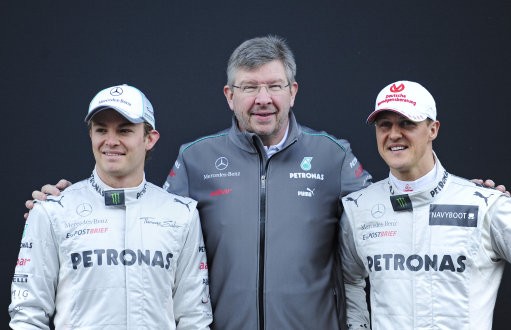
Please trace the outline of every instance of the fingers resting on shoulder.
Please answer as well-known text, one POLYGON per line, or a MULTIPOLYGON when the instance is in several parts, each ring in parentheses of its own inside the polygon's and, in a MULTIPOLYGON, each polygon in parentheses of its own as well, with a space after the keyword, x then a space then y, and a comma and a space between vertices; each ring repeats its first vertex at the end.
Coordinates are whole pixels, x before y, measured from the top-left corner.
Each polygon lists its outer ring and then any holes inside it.
POLYGON ((494 181, 490 179, 483 180, 481 179, 473 179, 472 181, 478 184, 483 185, 490 188, 493 188, 504 193, 509 196, 511 196, 510 192, 506 190, 506 189, 505 185, 499 184, 500 185, 496 185, 494 181))
MULTIPOLYGON (((47 195, 59 196, 60 192, 72 184, 71 182, 65 179, 61 179, 56 185, 46 184, 39 190, 34 190, 31 195, 33 199, 31 200, 27 200, 25 203, 26 209, 31 210, 34 206, 34 200, 41 200, 39 201, 45 200, 47 195)), ((26 220, 28 216, 28 212, 23 215, 26 220)))

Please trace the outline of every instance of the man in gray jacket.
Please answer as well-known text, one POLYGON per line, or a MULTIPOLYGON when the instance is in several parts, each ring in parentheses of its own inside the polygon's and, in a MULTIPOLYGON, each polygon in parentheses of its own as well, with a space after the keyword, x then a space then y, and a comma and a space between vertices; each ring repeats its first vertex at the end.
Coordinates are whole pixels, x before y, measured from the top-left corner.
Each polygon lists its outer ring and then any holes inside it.
POLYGON ((167 191, 197 199, 208 257, 211 298, 214 310, 214 327, 219 329, 340 329, 343 315, 343 290, 340 284, 339 262, 336 247, 338 222, 341 213, 340 197, 369 185, 371 178, 354 156, 347 141, 299 125, 291 111, 298 88, 295 78, 296 66, 292 52, 281 38, 270 36, 248 40, 241 44, 232 54, 227 67, 227 84, 224 88, 224 94, 234 115, 231 127, 219 133, 204 137, 182 146, 164 187, 167 191))

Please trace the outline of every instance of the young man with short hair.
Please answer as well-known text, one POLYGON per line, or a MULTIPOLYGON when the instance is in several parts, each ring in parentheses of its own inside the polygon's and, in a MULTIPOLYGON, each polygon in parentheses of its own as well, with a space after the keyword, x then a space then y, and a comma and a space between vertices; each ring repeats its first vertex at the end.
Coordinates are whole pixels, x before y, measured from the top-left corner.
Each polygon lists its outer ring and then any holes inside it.
POLYGON ((159 139, 152 105, 142 92, 132 86, 121 85, 103 89, 92 99, 86 119, 96 165, 90 177, 69 187, 58 197, 48 196, 46 201, 38 202, 30 213, 26 223, 12 286, 12 300, 9 310, 11 318, 10 326, 14 329, 40 328, 47 330, 53 313, 55 328, 63 329, 209 329, 212 317, 208 288, 207 262, 196 201, 169 193, 145 180, 144 167, 146 156, 159 139))

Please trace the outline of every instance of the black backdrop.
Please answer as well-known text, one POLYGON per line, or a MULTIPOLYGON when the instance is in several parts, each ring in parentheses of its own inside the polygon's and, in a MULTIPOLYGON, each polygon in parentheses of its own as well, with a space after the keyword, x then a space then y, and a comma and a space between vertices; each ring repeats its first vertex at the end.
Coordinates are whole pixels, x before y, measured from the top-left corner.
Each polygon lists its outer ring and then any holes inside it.
MULTIPOLYGON (((511 54, 511 5, 510 1, 494 0, 473 2, 461 1, 271 1, 35 1, 5 0, 0 3, 0 105, 5 128, 0 131, 5 158, 1 166, 1 176, 5 183, 2 201, 3 218, 0 290, 2 303, 1 322, 8 322, 7 307, 10 300, 10 285, 23 226, 24 202, 35 188, 63 177, 76 181, 89 175, 93 164, 86 128, 83 120, 89 101, 100 88, 128 82, 144 91, 155 107, 158 128, 162 137, 146 170, 149 180, 161 185, 175 158, 179 145, 201 135, 215 132, 229 125, 231 114, 223 95, 226 62, 233 49, 245 39, 272 33, 285 37, 294 51, 298 66, 299 92, 294 110, 301 123, 350 140, 355 153, 377 180, 386 177, 388 170, 377 154, 372 129, 363 123, 379 90, 388 83, 401 79, 415 80, 427 87, 435 97, 442 127, 434 148, 446 168, 463 177, 490 177, 511 188, 508 171, 511 158, 508 142, 511 54)), ((496 307, 494 329, 507 329, 511 319, 511 275, 506 271, 496 307)))

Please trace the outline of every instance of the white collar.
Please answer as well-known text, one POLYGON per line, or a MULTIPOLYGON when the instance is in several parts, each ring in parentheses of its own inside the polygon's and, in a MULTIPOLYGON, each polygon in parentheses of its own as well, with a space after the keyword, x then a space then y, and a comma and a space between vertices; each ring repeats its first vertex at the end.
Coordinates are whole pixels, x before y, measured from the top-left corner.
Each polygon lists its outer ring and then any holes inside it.
POLYGON ((264 146, 264 147, 267 157, 269 157, 271 156, 282 149, 285 142, 287 138, 289 129, 289 125, 288 123, 285 134, 281 140, 278 144, 269 146, 270 147, 264 146))
POLYGON ((435 153, 433 155, 435 160, 435 164, 432 170, 431 169, 428 173, 414 181, 404 181, 400 180, 391 173, 389 173, 389 180, 392 185, 397 188, 398 193, 402 193, 409 194, 414 192, 421 191, 425 188, 430 186, 436 179, 438 175, 439 169, 439 163, 435 153))

